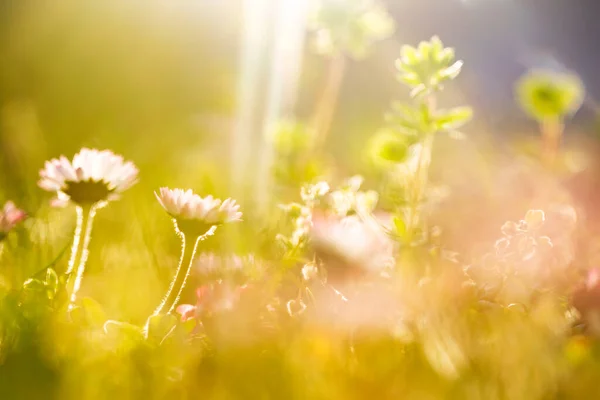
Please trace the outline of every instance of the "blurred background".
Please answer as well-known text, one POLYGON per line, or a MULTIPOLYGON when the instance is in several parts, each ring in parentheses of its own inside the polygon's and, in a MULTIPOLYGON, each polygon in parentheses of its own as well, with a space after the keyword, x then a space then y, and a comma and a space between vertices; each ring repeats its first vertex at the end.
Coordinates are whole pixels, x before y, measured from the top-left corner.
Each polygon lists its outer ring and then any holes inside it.
MULTIPOLYGON (((0 0, 0 205, 10 199, 26 210, 30 218, 3 242, 0 289, 20 290, 23 281, 50 266, 63 273, 75 225, 74 209, 52 209, 37 182, 44 161, 62 155, 70 158, 83 147, 109 149, 138 165, 141 181, 96 217, 82 294, 102 304, 108 318, 142 325, 161 298, 173 274, 181 245, 170 220, 152 194, 161 186, 191 188, 200 195, 233 196, 240 202, 245 221, 201 244, 202 258, 219 266, 218 256, 235 254, 269 260, 283 216, 272 203, 297 200, 300 182, 290 182, 290 191, 281 190, 266 178, 271 172, 270 131, 279 119, 292 118, 306 122, 312 117, 328 75, 329 60, 312 52, 307 25, 309 0, 63 0, 0 0)), ((530 208, 544 208, 536 197, 547 187, 564 185, 585 224, 584 239, 600 237, 600 173, 597 99, 600 95, 598 0, 384 0, 397 26, 392 38, 376 43, 364 61, 348 59, 325 149, 325 177, 337 188, 342 179, 357 173, 365 175, 364 189, 381 189, 365 155, 365 144, 385 123, 384 116, 393 100, 409 100, 408 89, 397 82, 395 63, 403 44, 415 45, 437 34, 465 63, 461 75, 438 98, 440 106, 472 105, 476 117, 464 130, 466 140, 458 141, 442 136, 436 137, 430 185, 443 194, 430 222, 441 227, 443 246, 462 253, 461 266, 469 263, 480 247, 491 249, 505 220, 518 221, 530 208), (558 184, 525 155, 526 141, 539 139, 538 124, 528 119, 513 99, 514 82, 527 70, 538 67, 578 73, 587 89, 583 107, 566 126, 564 152, 585 153, 585 167, 557 177, 558 184)), ((256 367, 256 353, 232 347, 223 364, 198 367, 198 377, 211 381, 211 367, 230 378, 220 382, 224 395, 242 381, 240 393, 253 393, 257 377, 273 376, 266 384, 305 394, 331 387, 331 381, 351 389, 340 398, 371 397, 388 376, 379 370, 397 374, 393 361, 405 360, 407 385, 415 388, 411 398, 423 399, 436 381, 444 391, 449 379, 434 380, 425 362, 391 341, 338 360, 339 364, 362 357, 367 384, 359 391, 354 380, 328 365, 347 342, 324 343, 309 337, 272 343, 291 353, 279 363, 267 350, 262 370, 256 367), (284 367, 292 371, 287 381, 278 378, 284 367)), ((504 387, 521 387, 523 397, 500 391, 508 398, 531 398, 531 387, 542 393, 557 383, 561 364, 551 357, 556 345, 541 332, 551 319, 524 317, 519 331, 510 323, 494 326, 505 314, 496 320, 474 319, 503 340, 501 348, 481 344, 480 353, 490 352, 490 365, 502 364, 504 387)), ((104 379, 81 371, 77 361, 65 369, 48 355, 64 351, 58 346, 48 353, 54 336, 69 341, 60 329, 38 341, 24 337, 4 365, 0 390, 30 390, 23 398, 41 398, 62 380, 74 386, 85 374, 92 392, 87 398, 106 398, 95 392, 104 379)), ((447 330, 469 343, 480 337, 455 329, 456 321, 473 316, 455 305, 438 286, 425 287, 423 297, 415 297, 418 313, 427 314, 430 299, 438 299, 447 330)), ((108 357, 107 367, 100 370, 116 380, 137 376, 133 383, 150 392, 149 377, 128 372, 130 363, 108 357), (126 373, 113 373, 116 364, 126 373)), ((595 260, 586 250, 571 259, 566 267, 600 265, 599 244, 595 260)), ((454 374, 451 357, 443 359, 434 350, 433 363, 454 374)), ((433 347, 452 336, 432 325, 433 347)), ((274 257, 273 286, 278 285, 281 258, 274 257)), ((194 302, 195 281, 184 295, 183 302, 194 302)), ((596 387, 597 378, 591 373, 582 390, 596 387)), ((461 286, 449 279, 449 292, 461 286)), ((474 398, 491 399, 483 390, 474 398)), ((478 381, 476 370, 466 381, 478 381)), ((492 380, 501 375, 491 368, 492 380)), ((202 380, 189 387, 202 387, 202 380)))
MULTIPOLYGON (((33 256, 31 271, 48 264, 69 242, 73 221, 72 213, 47 209, 48 196, 36 187, 38 172, 45 160, 63 154, 70 157, 83 146, 111 149, 138 164, 141 181, 107 212, 99 213, 94 243, 104 243, 98 260, 91 259, 90 271, 101 270, 121 283, 124 279, 110 270, 128 270, 128 278, 148 280, 148 266, 157 271, 155 280, 126 292, 132 299, 168 278, 171 270, 164 254, 177 254, 178 242, 170 230, 170 223, 151 194, 162 185, 188 187, 226 197, 232 192, 248 207, 253 199, 244 202, 244 191, 253 185, 260 168, 266 119, 290 116, 308 120, 325 77, 326 60, 312 53, 305 34, 306 2, 288 0, 101 1, 86 1, 2 0, 0 12, 0 197, 18 201, 34 218, 29 223, 49 249, 33 256), (127 243, 131 266, 123 267, 123 243, 127 243), (54 218, 64 222, 37 226, 38 221, 54 218), (235 164, 243 173, 234 186, 235 164), (276 57, 284 62, 278 75, 276 57), (241 131, 246 139, 236 146, 241 131)), ((536 124, 527 120, 513 100, 513 82, 530 67, 574 70, 583 78, 588 94, 584 107, 567 130, 567 137, 578 137, 588 148, 595 145, 596 96, 600 90, 596 76, 600 55, 595 48, 600 32, 596 19, 600 6, 595 0, 388 0, 386 4, 397 25, 393 38, 378 44, 365 61, 349 62, 327 145, 340 177, 362 172, 362 150, 369 137, 384 124, 384 114, 392 100, 408 99, 407 90, 396 82, 394 64, 402 44, 415 44, 436 34, 466 62, 462 77, 447 89, 441 101, 453 104, 471 104, 475 110, 475 121, 466 128, 468 144, 439 140, 438 176, 465 189, 458 197, 477 196, 477 186, 470 178, 477 175, 485 187, 485 162, 497 159, 511 138, 536 135, 536 124)), ((523 213, 521 209, 501 212, 489 222, 491 232, 497 232, 498 222, 523 213)), ((471 210, 459 224, 469 227, 469 218, 475 222, 482 216, 471 210)), ((146 303, 132 314, 145 315, 146 303)), ((216 242, 215 247, 225 249, 232 244, 216 242)))

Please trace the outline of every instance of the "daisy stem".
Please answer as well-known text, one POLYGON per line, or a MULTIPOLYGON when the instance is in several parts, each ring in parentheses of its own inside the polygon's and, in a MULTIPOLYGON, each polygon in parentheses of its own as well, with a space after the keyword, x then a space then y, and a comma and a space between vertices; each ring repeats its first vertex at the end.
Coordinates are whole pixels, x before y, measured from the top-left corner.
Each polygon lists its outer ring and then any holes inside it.
POLYGON ((72 274, 76 262, 79 249, 79 245, 81 238, 81 234, 83 230, 84 216, 84 209, 80 206, 76 207, 77 216, 76 225, 73 240, 70 257, 66 273, 68 275, 72 274))
POLYGON ((202 235, 204 236, 197 237, 194 244, 192 252, 191 257, 188 264, 187 270, 184 276, 178 291, 167 313, 172 313, 176 307, 180 299, 190 274, 193 261, 199 242, 203 241, 208 235, 202 235))
MULTIPOLYGON (((79 231, 76 227, 76 236, 73 241, 79 245, 80 241, 82 244, 80 253, 79 262, 75 276, 70 275, 67 287, 67 291, 69 298, 69 310, 73 307, 76 301, 78 292, 80 288, 89 252, 88 248, 91 238, 91 233, 94 219, 96 212, 96 207, 93 205, 85 208, 78 207, 78 223, 79 231), (81 233, 84 231, 83 242, 81 242, 81 233), (83 216, 79 219, 79 215, 83 216)), ((69 265, 72 273, 73 267, 69 265)), ((73 260, 73 253, 71 257, 73 260)), ((73 261, 74 266, 75 261, 73 261)))
POLYGON ((206 234, 195 237, 193 245, 186 243, 186 237, 184 233, 180 233, 182 240, 182 250, 179 265, 176 274, 169 287, 167 293, 153 315, 158 315, 165 312, 170 313, 174 310, 180 298, 190 273, 194 258, 199 242, 205 239, 213 233, 215 229, 211 229, 206 234))

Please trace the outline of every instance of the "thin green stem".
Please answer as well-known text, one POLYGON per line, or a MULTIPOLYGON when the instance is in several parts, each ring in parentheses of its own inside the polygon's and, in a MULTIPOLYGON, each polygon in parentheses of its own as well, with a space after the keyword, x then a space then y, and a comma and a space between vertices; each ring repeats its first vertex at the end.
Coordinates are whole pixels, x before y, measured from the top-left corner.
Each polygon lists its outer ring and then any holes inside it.
POLYGON ((543 157, 544 161, 548 166, 553 167, 558 156, 561 141, 563 136, 564 126, 560 118, 546 118, 540 122, 540 128, 542 132, 543 157))
POLYGON ((329 133, 334 114, 336 109, 340 91, 344 76, 346 67, 346 60, 344 54, 333 56, 329 63, 326 81, 324 87, 317 104, 313 118, 312 125, 316 138, 316 146, 319 147, 324 144, 329 133))
POLYGON ((431 161, 433 145, 435 133, 431 132, 426 134, 421 147, 418 160, 417 165, 410 190, 409 197, 408 234, 410 243, 414 238, 414 233, 420 222, 419 208, 424 198, 428 183, 429 175, 429 169, 431 161))
POLYGON ((186 237, 183 232, 179 232, 182 242, 181 254, 179 264, 175 274, 174 278, 171 282, 166 294, 161 302, 157 308, 152 315, 158 315, 164 312, 170 304, 174 295, 173 294, 178 281, 180 285, 183 280, 183 265, 187 260, 188 266, 191 261, 194 250, 191 246, 187 246, 186 241, 186 237))
POLYGON ((193 245, 189 245, 186 241, 186 235, 178 229, 176 221, 175 223, 176 229, 182 240, 182 249, 179 264, 175 275, 166 294, 157 309, 153 312, 152 316, 156 316, 165 312, 170 313, 175 309, 184 289, 190 274, 198 244, 200 242, 213 235, 216 228, 215 226, 211 227, 205 234, 195 237, 193 245))
MULTIPOLYGON (((417 166, 415 171, 409 193, 409 212, 407 224, 408 242, 409 246, 414 239, 414 233, 421 220, 419 213, 419 207, 425 195, 428 183, 429 175, 429 169, 431 162, 435 130, 428 132, 423 132, 425 135, 422 143, 417 162, 417 166)), ((426 98, 426 103, 430 115, 434 114, 436 106, 436 100, 435 96, 431 94, 426 98)))
POLYGON ((208 236, 204 235, 203 236, 197 237, 193 245, 193 249, 192 249, 186 272, 183 276, 183 278, 180 284, 179 289, 176 294, 168 310, 168 313, 172 313, 176 307, 180 299, 190 274, 193 262, 197 248, 199 243, 208 236))
POLYGON ((82 225, 82 230, 84 231, 84 235, 80 254, 80 258, 75 277, 69 277, 69 309, 72 309, 77 299, 77 294, 80 288, 87 260, 89 253, 89 249, 88 249, 91 237, 93 222, 96 212, 96 208, 93 204, 87 211, 84 215, 82 225))

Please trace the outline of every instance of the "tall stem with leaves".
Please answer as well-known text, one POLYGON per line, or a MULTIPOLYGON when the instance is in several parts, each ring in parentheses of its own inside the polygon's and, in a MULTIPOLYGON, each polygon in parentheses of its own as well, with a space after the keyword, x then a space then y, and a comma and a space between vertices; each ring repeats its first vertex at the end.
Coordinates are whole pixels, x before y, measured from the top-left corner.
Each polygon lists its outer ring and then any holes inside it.
POLYGON ((400 214, 396 219, 397 234, 407 246, 412 246, 423 221, 421 209, 429 183, 429 172, 435 135, 441 131, 457 136, 455 131, 472 117, 472 110, 468 107, 456 107, 446 110, 437 108, 435 94, 442 89, 442 84, 457 77, 462 67, 462 62, 454 60, 454 49, 445 48, 439 38, 433 37, 429 42, 420 42, 419 47, 403 46, 400 59, 396 63, 399 73, 398 79, 411 88, 410 96, 413 98, 414 104, 394 103, 394 112, 390 114, 390 120, 397 135, 404 135, 412 145, 412 149, 404 162, 406 166, 402 171, 407 171, 406 186, 405 190, 406 198, 400 214))

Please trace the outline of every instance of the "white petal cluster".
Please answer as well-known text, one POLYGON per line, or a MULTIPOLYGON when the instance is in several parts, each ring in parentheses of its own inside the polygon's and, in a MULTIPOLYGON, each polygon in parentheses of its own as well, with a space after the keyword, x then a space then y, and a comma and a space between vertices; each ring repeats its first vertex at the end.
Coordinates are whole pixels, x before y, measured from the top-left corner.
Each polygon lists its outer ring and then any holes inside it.
POLYGON ((124 160, 122 156, 114 154, 111 150, 101 150, 83 148, 74 156, 72 162, 64 156, 46 162, 44 167, 40 172, 39 186, 45 190, 58 193, 54 205, 63 205, 70 200, 76 203, 94 203, 118 199, 120 193, 129 188, 137 182, 138 170, 132 162, 124 160))
POLYGON ((203 197, 196 194, 191 190, 175 189, 170 189, 163 186, 159 192, 155 194, 159 202, 167 212, 170 215, 176 219, 189 220, 195 220, 210 225, 219 225, 224 223, 240 221, 243 214, 239 210, 239 206, 235 200, 229 198, 223 201, 210 195, 203 197))

